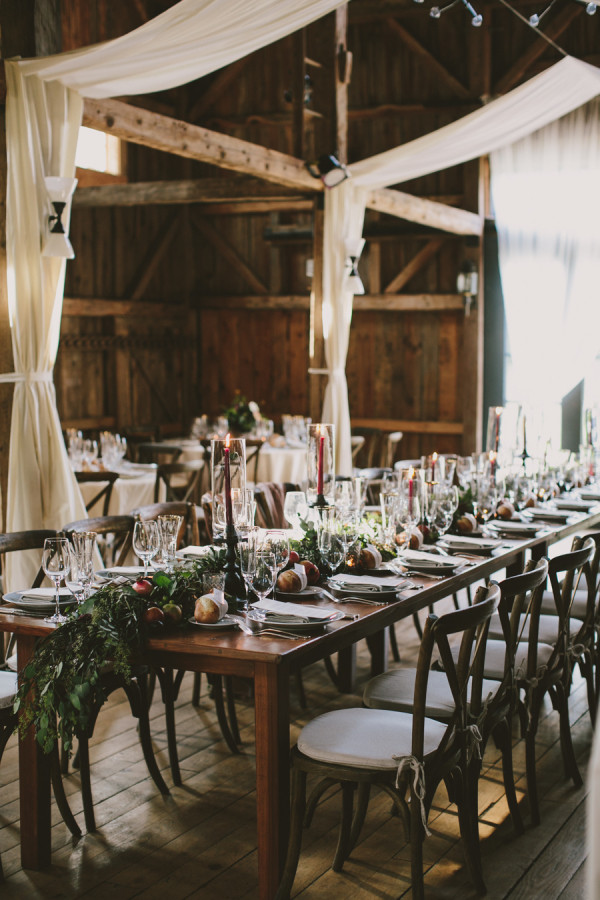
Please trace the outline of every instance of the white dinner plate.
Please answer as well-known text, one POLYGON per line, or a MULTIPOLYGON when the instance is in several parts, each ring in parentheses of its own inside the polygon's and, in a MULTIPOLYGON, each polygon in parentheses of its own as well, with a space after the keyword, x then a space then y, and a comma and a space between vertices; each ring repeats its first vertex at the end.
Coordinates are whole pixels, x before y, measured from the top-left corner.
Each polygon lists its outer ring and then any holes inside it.
POLYGON ((490 552, 500 546, 501 542, 497 539, 473 538, 463 537, 451 535, 444 535, 438 542, 440 546, 445 547, 453 551, 462 551, 475 553, 479 552, 484 553, 490 552))
MULTIPOLYGON (((8 603, 17 608, 25 610, 30 609, 31 611, 50 612, 55 609, 55 599, 33 594, 33 589, 30 590, 10 592, 3 595, 4 602, 8 603), (28 594, 32 596, 25 596, 28 594)), ((59 605, 61 609, 76 604, 76 600, 68 590, 64 588, 60 590, 59 601, 59 605)))
POLYGON ((566 498, 556 498, 554 501, 556 508, 560 510, 566 510, 582 512, 588 512, 593 507, 597 505, 597 501, 591 500, 586 500, 574 498, 570 499, 566 498))
POLYGON ((296 598, 317 597, 322 595, 322 589, 317 585, 307 585, 305 588, 297 592, 286 592, 276 589, 276 594, 281 598, 292 600, 296 598))
POLYGON ((540 524, 517 521, 504 521, 497 520, 488 523, 488 527, 508 537, 513 536, 524 536, 528 537, 536 535, 543 526, 540 524))
POLYGON ((328 618, 313 619, 308 621, 305 621, 299 617, 267 614, 266 618, 260 618, 258 614, 254 609, 250 608, 247 613, 246 618, 251 624, 251 625, 259 630, 265 628, 278 628, 287 631, 302 633, 311 633, 324 630, 325 626, 332 622, 338 621, 344 618, 345 614, 341 611, 332 612, 328 618))
POLYGON ((453 564, 447 563, 430 563, 424 560, 404 560, 400 556, 400 561, 405 568, 410 571, 425 575, 445 576, 449 576, 455 573, 456 571, 463 563, 459 561, 453 564))
POLYGON ((237 626, 236 621, 227 614, 215 623, 205 623, 196 621, 192 616, 188 620, 189 623, 198 627, 211 630, 224 630, 233 628, 237 626))

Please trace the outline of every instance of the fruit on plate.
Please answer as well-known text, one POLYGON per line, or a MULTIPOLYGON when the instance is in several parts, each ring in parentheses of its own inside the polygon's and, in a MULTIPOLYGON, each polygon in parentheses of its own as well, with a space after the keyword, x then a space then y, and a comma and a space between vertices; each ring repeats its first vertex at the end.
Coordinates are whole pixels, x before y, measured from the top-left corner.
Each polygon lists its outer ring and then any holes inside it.
POLYGON ((380 568, 382 564, 382 557, 380 552, 374 547, 370 545, 362 548, 359 555, 359 565, 365 569, 373 569, 380 568))
POLYGON ((287 570, 280 573, 278 577, 276 586, 278 591, 285 593, 298 593, 302 588, 302 581, 298 573, 293 570, 287 570))
POLYGON ((315 564, 308 560, 302 560, 300 564, 304 567, 307 577, 307 581, 309 585, 315 585, 319 581, 320 577, 320 573, 319 569, 315 564))
POLYGON ((529 494, 526 499, 524 503, 524 508, 532 508, 537 506, 537 499, 534 494, 529 494))
POLYGON ((514 516, 515 512, 515 508, 512 502, 508 501, 510 500, 503 499, 499 504, 496 510, 496 515, 500 518, 506 520, 510 520, 514 516))
POLYGON ((456 527, 460 534, 468 534, 477 530, 477 521, 474 515, 470 513, 465 513, 457 519, 456 527))
POLYGON ((139 579, 133 583, 133 588, 140 596, 147 597, 150 595, 153 589, 153 585, 151 581, 141 578, 143 579, 139 579))
POLYGON ((170 600, 163 608, 163 611, 166 618, 171 624, 178 624, 182 621, 183 613, 181 606, 170 600))
POLYGON ((220 620, 227 612, 227 601, 219 597, 212 594, 206 594, 196 599, 194 613, 194 619, 198 622, 205 624, 214 624, 220 620))
POLYGON ((298 553, 294 550, 290 550, 288 558, 288 563, 292 565, 294 565, 300 562, 300 558, 298 553))
POLYGON ((151 606, 144 613, 143 618, 146 623, 150 625, 155 625, 164 623, 165 618, 165 614, 161 608, 156 606, 151 606))
POLYGON ((413 550, 419 550, 422 546, 426 537, 429 535, 429 530, 426 525, 414 527, 402 532, 401 534, 397 536, 397 542, 402 546, 407 545, 407 548, 413 550))

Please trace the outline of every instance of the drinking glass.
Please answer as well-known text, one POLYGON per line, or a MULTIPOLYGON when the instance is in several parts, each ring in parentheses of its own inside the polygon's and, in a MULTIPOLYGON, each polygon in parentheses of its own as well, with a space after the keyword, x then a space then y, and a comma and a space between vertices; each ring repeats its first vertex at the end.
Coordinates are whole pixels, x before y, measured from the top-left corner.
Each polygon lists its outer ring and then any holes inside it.
POLYGON ((286 493, 284 503, 284 517, 293 528, 299 529, 300 525, 300 520, 305 518, 308 512, 308 507, 304 491, 290 491, 286 493))
POLYGON ((175 564, 178 538, 179 532, 183 521, 183 517, 178 515, 158 515, 157 522, 160 538, 161 557, 167 572, 172 572, 175 564))
POLYGON ((273 554, 275 558, 276 567, 279 572, 288 562, 290 550, 288 534, 281 530, 268 530, 264 538, 260 549, 273 554))
POLYGON ((338 530, 329 527, 325 527, 320 530, 318 537, 318 548, 322 559, 327 565, 331 572, 335 573, 339 567, 344 562, 345 556, 345 544, 338 530))
POLYGON ((489 520, 495 511, 498 499, 498 490, 494 477, 485 476, 478 476, 475 480, 475 487, 473 503, 474 510, 476 517, 485 523, 489 520))
POLYGON ((157 522, 153 520, 139 521, 135 523, 133 537, 133 549, 143 562, 144 568, 144 573, 143 577, 147 579, 149 563, 152 558, 157 554, 160 544, 160 537, 157 522))
POLYGON ((45 621, 60 624, 66 621, 67 617, 60 613, 60 582, 70 571, 70 561, 69 542, 67 538, 47 538, 44 543, 42 558, 42 567, 47 577, 55 583, 55 611, 53 615, 45 618, 45 621))
POLYGON ((94 557, 96 548, 97 532, 74 532, 71 537, 78 575, 83 587, 83 599, 86 600, 90 595, 90 589, 94 574, 94 557))
MULTIPOLYGON (((256 554, 256 565, 249 581, 249 585, 260 601, 264 600, 270 592, 274 590, 278 569, 274 553, 262 550, 258 550, 256 554)), ((257 615, 261 618, 266 618, 266 612, 263 610, 256 610, 257 615)))
POLYGON ((418 525, 421 520, 421 505, 419 497, 416 493, 412 495, 403 492, 398 496, 397 511, 397 522, 402 528, 405 538, 404 549, 409 545, 411 531, 418 525))
POLYGON ((259 529, 255 527, 251 527, 242 531, 239 535, 236 550, 242 576, 246 584, 248 596, 252 585, 252 580, 256 570, 257 562, 257 555, 259 543, 259 529))

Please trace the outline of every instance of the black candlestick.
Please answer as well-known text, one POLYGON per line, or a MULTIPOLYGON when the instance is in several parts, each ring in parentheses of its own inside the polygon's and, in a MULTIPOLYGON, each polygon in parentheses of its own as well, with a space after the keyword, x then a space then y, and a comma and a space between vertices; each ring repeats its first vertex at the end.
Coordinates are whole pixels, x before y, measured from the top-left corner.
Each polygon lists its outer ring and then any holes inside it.
POLYGON ((247 599, 247 591, 245 582, 243 578, 237 557, 236 548, 238 541, 236 530, 233 524, 226 524, 225 541, 227 546, 225 572, 224 586, 224 590, 226 594, 239 600, 244 606, 247 599))

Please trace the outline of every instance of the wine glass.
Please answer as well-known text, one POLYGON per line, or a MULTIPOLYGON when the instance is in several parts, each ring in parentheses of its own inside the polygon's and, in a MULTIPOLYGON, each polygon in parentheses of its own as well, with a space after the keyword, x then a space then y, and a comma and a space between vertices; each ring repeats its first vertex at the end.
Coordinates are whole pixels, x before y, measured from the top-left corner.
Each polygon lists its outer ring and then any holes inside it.
MULTIPOLYGON (((258 597, 260 602, 264 601, 268 594, 274 590, 278 569, 275 554, 271 552, 263 550, 258 550, 256 554, 256 565, 248 583, 252 590, 258 597)), ((256 609, 256 612, 259 618, 266 618, 266 610, 256 609)))
POLYGON ((318 537, 318 546, 321 557, 333 574, 334 574, 345 559, 345 546, 342 538, 337 530, 326 527, 320 530, 318 537))
POLYGON ((264 538, 260 549, 272 553, 275 558, 277 571, 281 571, 288 562, 290 550, 288 536, 284 530, 268 530, 264 538))
POLYGON ((283 513, 285 518, 292 527, 299 530, 300 524, 300 520, 305 518, 308 511, 308 507, 304 491, 288 491, 285 496, 283 513))
POLYGON ((157 521, 160 538, 161 556, 167 572, 172 572, 175 565, 178 536, 183 520, 183 516, 166 514, 157 516, 157 521))
POLYGON ((81 583, 83 591, 83 600, 86 600, 90 595, 90 588, 94 573, 94 557, 97 536, 96 532, 74 532, 71 537, 72 542, 71 567, 71 580, 77 584, 81 583), (77 578, 73 570, 73 560, 75 560, 75 567, 77 571, 77 578))
POLYGON ((60 613, 60 582, 70 571, 70 561, 69 542, 67 538, 47 538, 44 543, 42 558, 42 567, 44 572, 55 584, 55 611, 53 615, 45 618, 45 621, 58 624, 65 622, 68 618, 60 613))
POLYGON ((252 586, 252 580, 256 570, 257 562, 258 543, 259 529, 254 526, 244 530, 239 537, 236 550, 242 576, 247 587, 248 596, 252 586))
POLYGON ((485 476, 478 476, 475 481, 475 493, 473 501, 475 516, 485 524, 489 520, 495 511, 498 499, 498 490, 494 477, 485 476))
POLYGON ((134 551, 140 558, 143 562, 144 568, 144 572, 143 576, 146 580, 148 573, 149 561, 157 554, 160 544, 159 532, 157 522, 153 520, 146 521, 139 521, 135 523, 132 543, 134 551))

